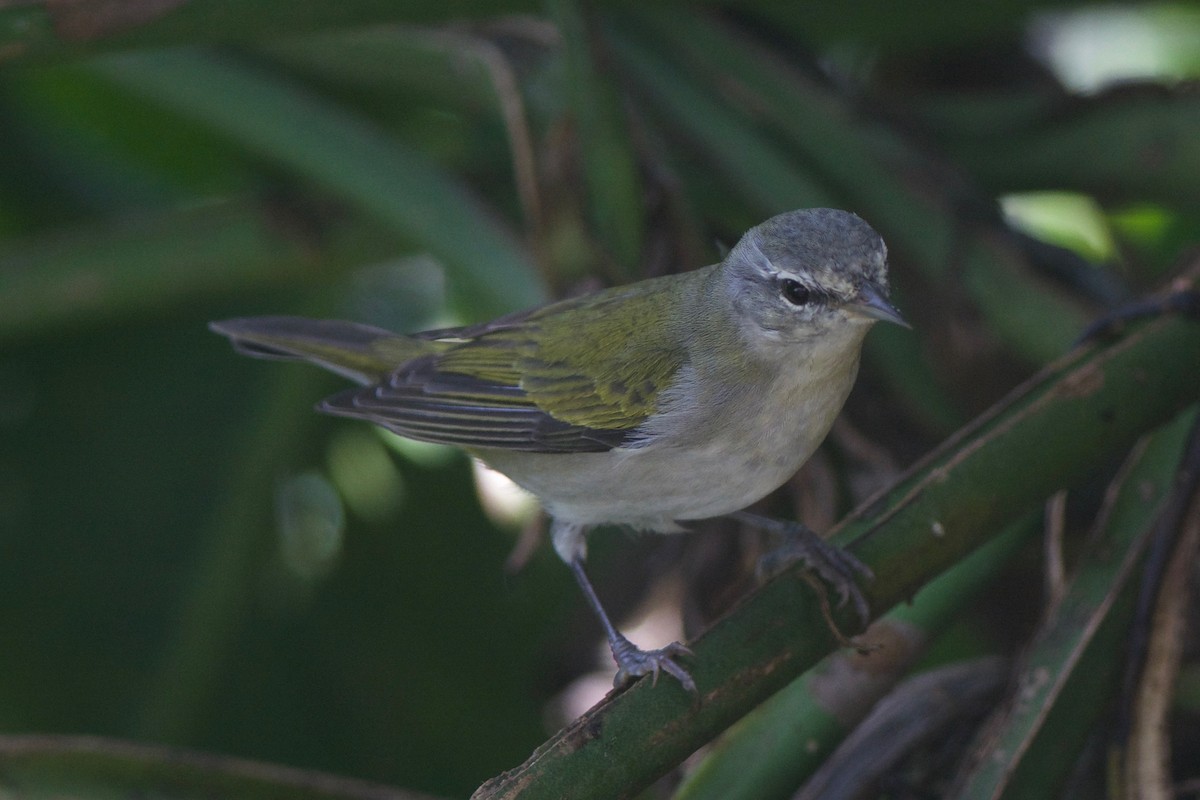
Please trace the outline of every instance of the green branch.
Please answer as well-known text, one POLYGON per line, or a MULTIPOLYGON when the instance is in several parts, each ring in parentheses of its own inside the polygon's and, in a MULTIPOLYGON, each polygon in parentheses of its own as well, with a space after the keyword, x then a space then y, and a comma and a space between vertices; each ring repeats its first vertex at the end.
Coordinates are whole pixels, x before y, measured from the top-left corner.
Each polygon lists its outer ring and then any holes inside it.
MULTIPOLYGON (((1079 484, 1109 459, 1116 458, 1142 433, 1163 423, 1200 398, 1200 322, 1170 315, 1145 323, 1114 343, 1079 347, 1026 383, 997 406, 914 466, 895 486, 840 524, 833 534, 875 570, 876 580, 865 589, 875 614, 885 613, 1059 488, 1079 484)), ((836 644, 823 620, 819 603, 801 570, 795 569, 764 585, 692 644, 695 655, 691 670, 701 693, 696 703, 675 683, 640 681, 626 691, 615 693, 536 750, 524 764, 485 783, 476 798, 625 797, 649 784, 833 650, 836 644)), ((836 617, 849 630, 852 614, 843 609, 836 617)))
POLYGON ((91 736, 17 735, 0 737, 0 768, 3 772, 6 795, 25 797, 95 797, 138 796, 177 800, 192 798, 235 797, 247 800, 288 796, 289 800, 435 800, 432 796, 324 773, 187 750, 91 736))

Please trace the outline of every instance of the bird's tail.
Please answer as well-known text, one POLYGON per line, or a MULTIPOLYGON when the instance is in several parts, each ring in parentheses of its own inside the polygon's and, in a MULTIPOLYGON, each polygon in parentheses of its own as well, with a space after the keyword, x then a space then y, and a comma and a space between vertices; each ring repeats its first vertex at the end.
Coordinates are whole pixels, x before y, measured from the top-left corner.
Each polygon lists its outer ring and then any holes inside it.
POLYGON ((265 316, 232 319, 209 323, 210 329, 229 338, 237 351, 250 356, 264 358, 308 361, 363 384, 377 381, 403 363, 428 352, 428 343, 375 327, 337 320, 318 320, 287 316, 265 316))

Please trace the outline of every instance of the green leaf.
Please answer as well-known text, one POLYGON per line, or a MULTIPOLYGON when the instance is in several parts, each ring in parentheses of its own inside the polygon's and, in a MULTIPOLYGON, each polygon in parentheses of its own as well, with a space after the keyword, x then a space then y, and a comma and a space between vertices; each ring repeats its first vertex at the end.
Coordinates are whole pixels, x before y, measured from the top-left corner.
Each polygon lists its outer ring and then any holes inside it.
POLYGON ((333 191, 444 262, 458 292, 480 316, 495 315, 538 303, 545 298, 528 256, 511 232, 458 181, 372 124, 271 73, 204 50, 180 50, 104 57, 93 62, 93 68, 113 81, 216 128, 269 159, 282 164, 333 191))
POLYGON ((974 767, 959 777, 953 798, 1025 797, 1052 791, 1064 781, 1104 710, 1110 707, 1119 686, 1118 679, 1128 646, 1142 558, 1159 516, 1175 482, 1183 446, 1197 416, 1189 412, 1154 434, 1131 458, 1112 489, 1112 501, 1061 599, 1048 610, 1047 616, 1022 659, 1013 693, 997 708, 981 733, 970 762, 974 767))
POLYGON ((45 333, 109 319, 164 312, 183 303, 271 285, 285 285, 308 282, 332 268, 359 264, 363 259, 382 258, 396 244, 390 237, 353 220, 333 221, 315 243, 292 233, 268 207, 241 200, 127 219, 117 223, 76 228, 25 242, 12 242, 0 248, 0 340, 45 333))
POLYGON ((593 33, 595 28, 579 3, 572 0, 551 0, 549 7, 562 37, 567 76, 566 88, 571 112, 578 132, 589 199, 589 212, 602 239, 621 265, 625 275, 632 275, 639 258, 643 233, 642 190, 628 128, 616 88, 594 55, 593 33))

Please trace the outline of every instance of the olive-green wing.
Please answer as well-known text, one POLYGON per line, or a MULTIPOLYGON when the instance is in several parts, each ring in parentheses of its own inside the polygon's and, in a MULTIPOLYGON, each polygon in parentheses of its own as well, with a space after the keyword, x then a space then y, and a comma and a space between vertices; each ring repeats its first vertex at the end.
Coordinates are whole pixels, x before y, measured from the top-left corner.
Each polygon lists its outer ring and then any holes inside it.
POLYGON ((681 343, 672 341, 655 294, 668 286, 656 280, 555 304, 481 326, 447 330, 421 336, 437 351, 408 362, 377 383, 328 398, 320 407, 330 413, 367 419, 411 438, 468 447, 513 449, 536 452, 600 452, 635 441, 637 428, 656 410, 659 394, 674 378, 686 357, 681 343))

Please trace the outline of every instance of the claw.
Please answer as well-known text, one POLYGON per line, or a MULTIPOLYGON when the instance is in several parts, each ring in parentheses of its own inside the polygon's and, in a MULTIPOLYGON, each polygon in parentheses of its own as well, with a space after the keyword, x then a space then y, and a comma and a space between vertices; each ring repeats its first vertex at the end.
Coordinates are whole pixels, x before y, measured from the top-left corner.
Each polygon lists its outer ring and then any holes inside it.
POLYGON ((612 642, 612 654, 619 668, 613 685, 620 687, 628 684, 640 676, 651 675, 652 685, 656 686, 660 672, 665 672, 675 678, 691 695, 697 695, 698 691, 694 681, 689 673, 676 659, 693 656, 692 651, 681 643, 676 642, 656 650, 641 650, 622 635, 612 642))
POLYGON ((759 576, 772 575, 798 561, 835 589, 838 596, 837 608, 843 608, 848 602, 852 604, 864 627, 870 622, 870 608, 857 582, 859 578, 870 580, 875 576, 870 568, 847 551, 831 544, 802 524, 772 519, 745 512, 740 512, 732 516, 757 527, 782 536, 785 541, 782 546, 764 556, 759 562, 759 576))
POLYGON ((684 688, 698 700, 698 691, 694 681, 687 670, 677 662, 678 658, 693 656, 692 651, 678 641, 658 650, 645 651, 638 648, 617 630, 609 618, 586 575, 581 558, 574 558, 568 563, 580 587, 604 628, 618 669, 615 685, 619 687, 641 676, 652 675, 653 686, 657 684, 659 674, 664 671, 679 681, 684 688))

